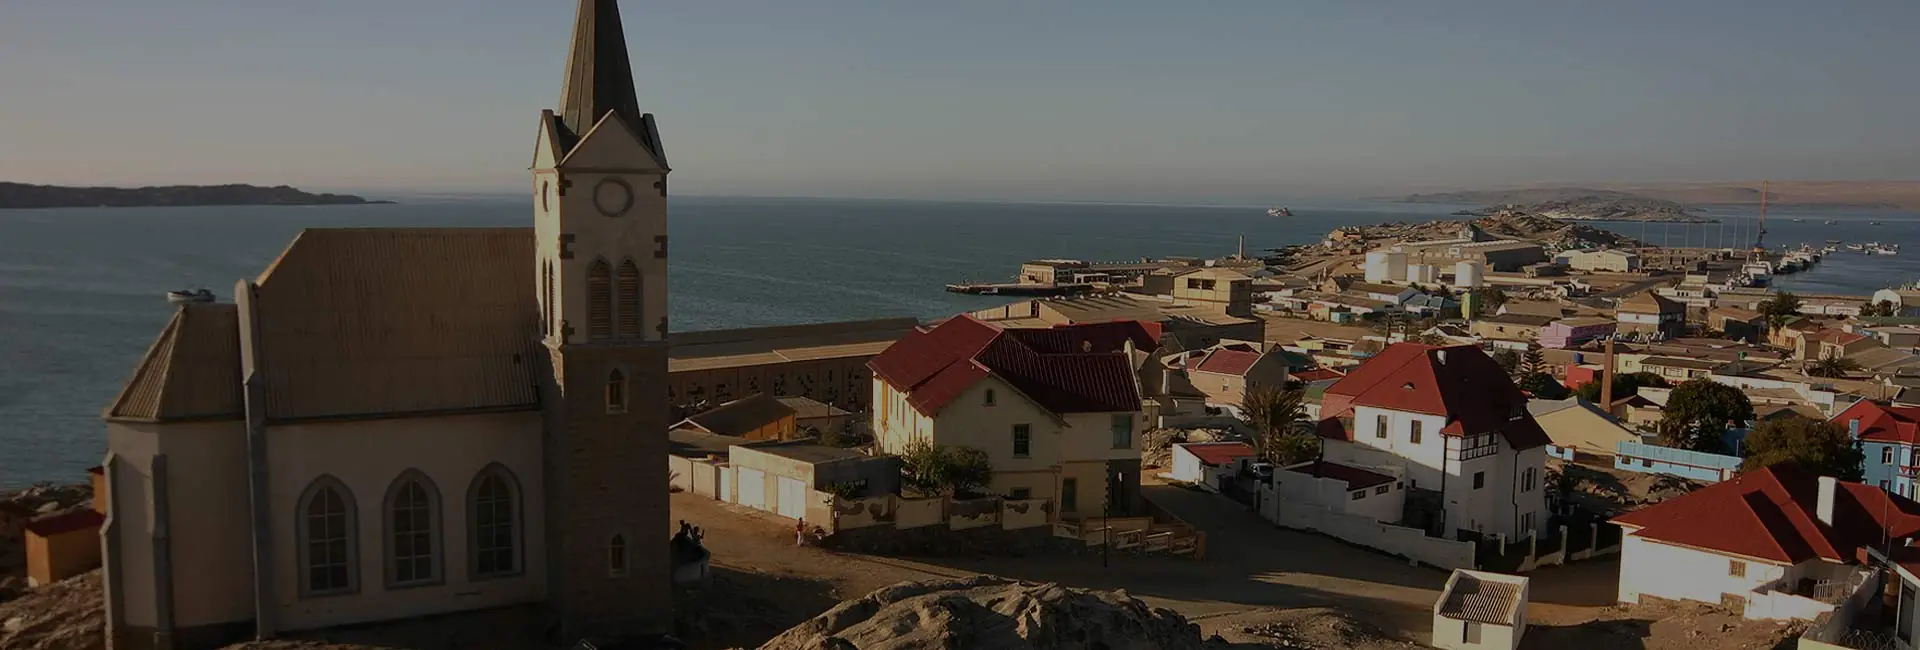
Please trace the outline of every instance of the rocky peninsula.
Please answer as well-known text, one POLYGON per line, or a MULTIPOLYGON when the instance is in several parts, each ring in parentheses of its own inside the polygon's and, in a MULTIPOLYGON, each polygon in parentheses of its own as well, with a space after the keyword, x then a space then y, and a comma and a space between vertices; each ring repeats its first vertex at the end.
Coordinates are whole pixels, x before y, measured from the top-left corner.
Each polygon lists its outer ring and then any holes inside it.
POLYGON ((1712 223, 1718 220, 1691 213, 1685 206, 1669 201, 1636 197, 1628 198, 1611 198, 1596 196, 1588 196, 1523 205, 1510 204, 1458 211, 1453 214, 1467 216, 1492 216, 1504 213, 1532 214, 1563 221, 1662 222, 1677 223, 1712 223))
POLYGON ((266 187, 240 184, 201 186, 155 186, 134 188, 58 186, 0 182, 0 209, 21 209, 83 207, 153 207, 220 206, 353 205, 393 203, 366 199, 355 195, 305 192, 289 186, 266 187))

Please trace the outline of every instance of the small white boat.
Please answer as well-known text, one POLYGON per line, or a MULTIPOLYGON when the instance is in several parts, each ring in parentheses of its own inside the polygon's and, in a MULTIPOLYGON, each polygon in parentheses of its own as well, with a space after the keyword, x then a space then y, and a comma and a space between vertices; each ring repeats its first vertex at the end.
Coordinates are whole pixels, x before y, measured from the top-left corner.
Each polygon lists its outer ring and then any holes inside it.
POLYGON ((171 303, 213 302, 215 298, 211 291, 204 289, 194 290, 175 290, 167 293, 167 300, 171 303))
POLYGON ((1270 216, 1279 217, 1288 216, 1292 216, 1292 213, 1289 208, 1285 207, 1270 208, 1266 213, 1270 216))

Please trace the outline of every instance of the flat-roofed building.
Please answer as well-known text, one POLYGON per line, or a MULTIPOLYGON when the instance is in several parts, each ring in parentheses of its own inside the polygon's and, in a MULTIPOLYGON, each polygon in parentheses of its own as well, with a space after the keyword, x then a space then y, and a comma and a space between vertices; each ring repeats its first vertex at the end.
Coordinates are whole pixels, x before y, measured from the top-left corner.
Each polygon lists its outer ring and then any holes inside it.
POLYGON ((919 324, 914 318, 893 318, 832 323, 669 333, 668 390, 675 417, 682 417, 756 392, 775 397, 802 396, 854 413, 868 411, 871 394, 871 377, 865 363, 919 324))

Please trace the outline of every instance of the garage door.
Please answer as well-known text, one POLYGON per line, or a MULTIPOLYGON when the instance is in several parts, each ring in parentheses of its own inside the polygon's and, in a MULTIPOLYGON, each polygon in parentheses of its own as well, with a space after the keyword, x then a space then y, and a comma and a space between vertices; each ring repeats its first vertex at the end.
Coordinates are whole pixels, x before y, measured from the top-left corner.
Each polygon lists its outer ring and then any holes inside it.
POLYGON ((779 490, 778 497, 777 512, 782 516, 795 519, 803 519, 805 515, 807 491, 805 484, 796 479, 788 477, 778 477, 778 484, 779 490))
POLYGON ((738 468, 739 484, 738 504, 765 510, 767 508, 764 481, 764 474, 761 470, 749 468, 738 468))

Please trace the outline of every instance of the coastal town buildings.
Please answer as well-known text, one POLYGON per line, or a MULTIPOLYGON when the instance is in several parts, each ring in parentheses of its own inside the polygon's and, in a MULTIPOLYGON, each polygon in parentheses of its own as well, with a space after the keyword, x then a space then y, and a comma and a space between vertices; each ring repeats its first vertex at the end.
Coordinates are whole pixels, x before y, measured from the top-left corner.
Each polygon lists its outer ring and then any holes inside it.
POLYGON ((1004 328, 964 315, 908 334, 870 362, 876 381, 872 425, 879 451, 901 455, 917 444, 972 447, 986 453, 994 468, 991 491, 1015 499, 1045 498, 1059 504, 1058 517, 1068 519, 1132 512, 1139 497, 1140 435, 1145 429, 1141 383, 1134 360, 1135 352, 1156 346, 1154 327, 1136 321, 1062 326, 1045 329, 1004 328))
POLYGON ((1495 361, 1476 346, 1439 347, 1400 342, 1390 346, 1325 389, 1317 432, 1330 440, 1322 446, 1324 459, 1339 463, 1369 465, 1393 464, 1404 467, 1410 487, 1438 492, 1443 505, 1442 526, 1450 538, 1457 530, 1519 538, 1537 533, 1545 521, 1545 447, 1552 442, 1527 411, 1527 399, 1495 361))
POLYGON ((183 303, 105 412, 109 452, 104 465, 109 519, 103 532, 106 627, 112 648, 214 648, 242 637, 544 602, 557 635, 566 638, 616 638, 667 632, 672 620, 667 530, 667 166, 654 118, 639 110, 618 11, 613 0, 580 0, 559 108, 540 114, 532 159, 533 228, 365 228, 304 230, 260 276, 238 282, 235 303, 183 303))
POLYGON ((676 417, 683 417, 740 397, 760 393, 778 397, 805 397, 849 412, 862 413, 870 408, 871 378, 865 363, 920 323, 914 318, 890 318, 844 322, 668 333, 669 371, 667 390, 676 417))
POLYGON ((1641 437, 1621 423, 1618 419, 1599 406, 1582 398, 1576 396, 1558 400, 1534 399, 1527 403, 1528 411, 1564 458, 1575 458, 1577 454, 1612 458, 1621 442, 1641 442, 1641 437))
POLYGON ((1287 352, 1264 343, 1228 341, 1203 350, 1183 353, 1180 370, 1169 368, 1169 372, 1179 374, 1172 382, 1182 382, 1200 395, 1210 404, 1238 405, 1244 403, 1248 393, 1264 388, 1282 389, 1288 380, 1287 352))
POLYGON ((1645 334, 1668 338, 1678 337, 1685 333, 1686 310, 1684 305, 1648 290, 1622 300, 1616 306, 1616 318, 1620 332, 1645 334))
POLYGON ((1585 250, 1578 249, 1562 252, 1556 256, 1555 260, 1571 269, 1592 272, 1630 273, 1640 271, 1640 256, 1632 251, 1617 249, 1605 249, 1585 250))
POLYGON ((1543 248, 1537 243, 1527 241, 1496 238, 1486 233, 1477 226, 1468 223, 1454 238, 1399 243, 1386 248, 1385 252, 1405 254, 1406 264, 1423 264, 1439 266, 1452 266, 1462 261, 1478 262, 1493 271, 1506 272, 1519 271, 1529 265, 1549 260, 1543 248))
POLYGON ((1730 339, 1752 343, 1764 341, 1768 324, 1767 318, 1758 312, 1734 307, 1717 307, 1708 312, 1707 329, 1721 333, 1730 339))
POLYGON ((1888 550, 1905 546, 1920 530, 1920 504, 1876 487, 1819 476, 1788 464, 1749 471, 1697 491, 1613 518, 1623 529, 1618 601, 1637 604, 1645 597, 1695 601, 1719 605, 1749 618, 1811 620, 1828 611, 1857 584, 1868 549, 1888 550))
POLYGON ((1025 300, 996 307, 971 311, 969 317, 1005 328, 1050 328, 1061 325, 1108 323, 1120 321, 1135 321, 1155 324, 1164 335, 1173 339, 1181 349, 1196 349, 1211 346, 1223 340, 1265 341, 1265 321, 1256 316, 1235 314, 1220 306, 1209 304, 1177 304, 1173 300, 1127 293, 1025 300))
POLYGON ((1614 320, 1596 316, 1584 316, 1556 320, 1542 327, 1538 335, 1538 341, 1543 347, 1561 349, 1578 347, 1592 341, 1607 338, 1613 334, 1618 324, 1614 320))
POLYGON ((1475 319, 1469 328, 1472 333, 1485 338, 1512 341, 1532 341, 1540 337, 1541 331, 1558 317, 1511 313, 1504 313, 1475 319))

